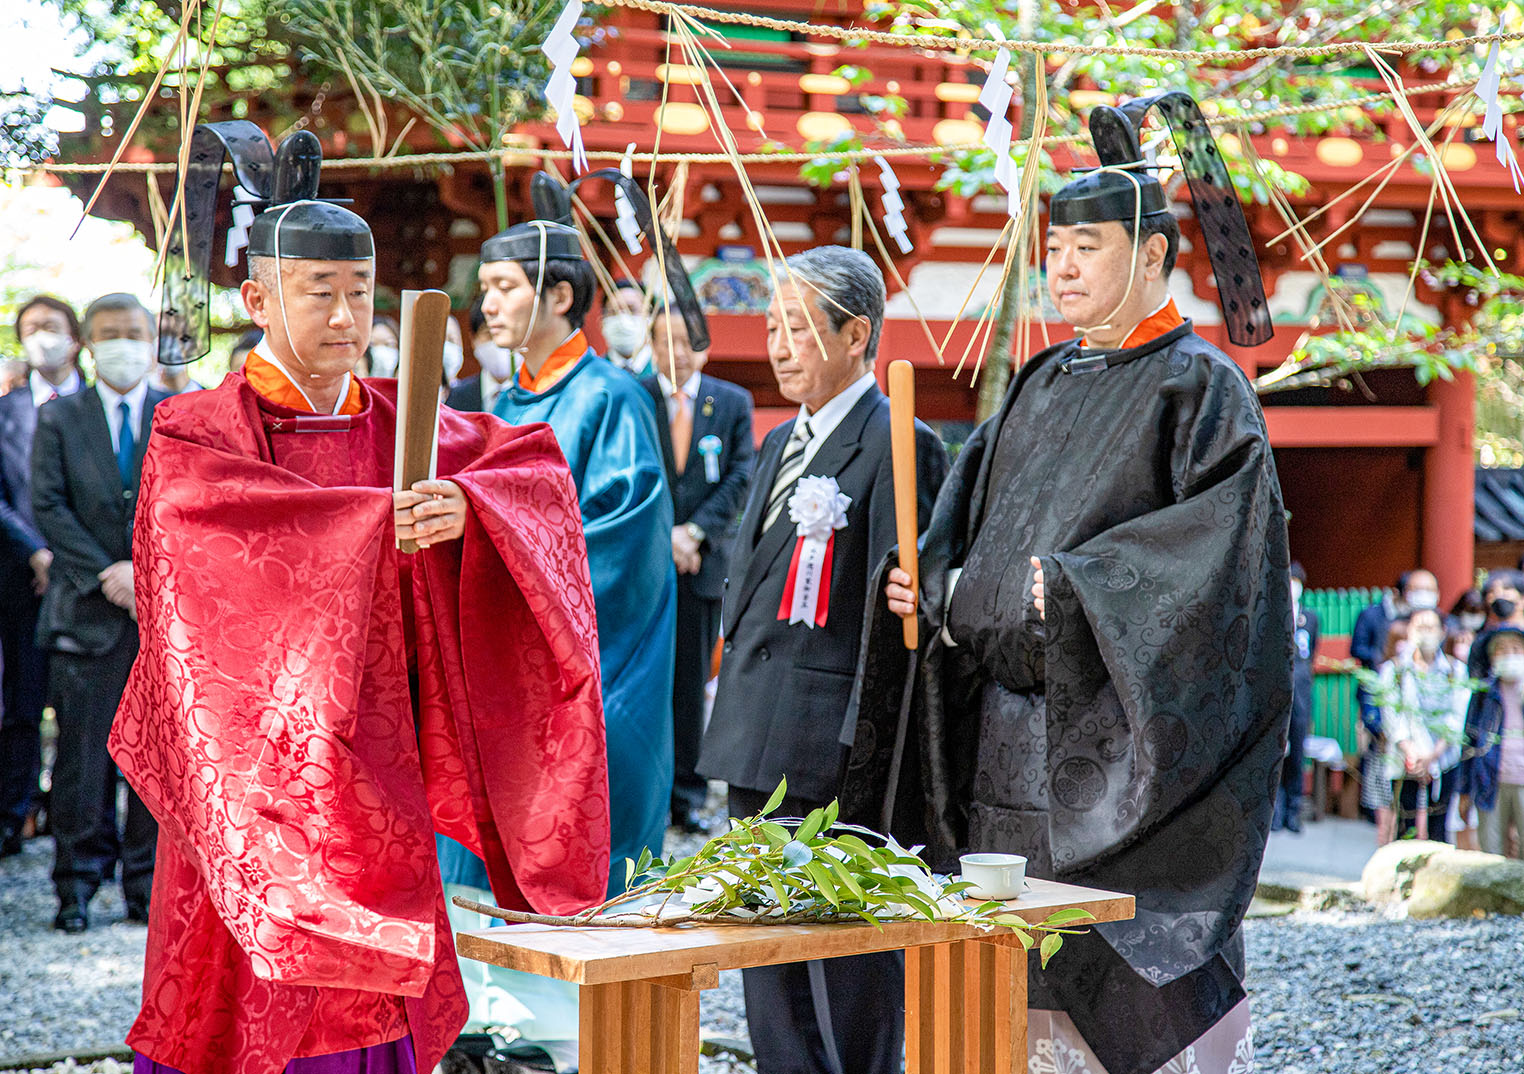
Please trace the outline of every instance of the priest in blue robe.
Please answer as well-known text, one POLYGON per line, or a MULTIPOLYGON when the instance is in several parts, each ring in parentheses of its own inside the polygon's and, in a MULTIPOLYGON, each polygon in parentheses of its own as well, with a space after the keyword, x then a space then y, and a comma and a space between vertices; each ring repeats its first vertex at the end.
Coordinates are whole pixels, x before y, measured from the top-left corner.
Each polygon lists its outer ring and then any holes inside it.
POLYGON ((670 549, 672 514, 653 409, 638 380, 595 355, 581 329, 596 286, 573 227, 536 219, 510 228, 484 243, 479 277, 483 291, 482 311, 494 343, 522 355, 518 376, 501 391, 493 413, 513 424, 546 421, 556 435, 576 482, 587 547, 598 626, 604 707, 608 741, 612 827, 611 890, 624 885, 624 858, 637 858, 644 847, 659 853, 668 816, 673 767, 671 694, 674 663, 676 580, 670 549))

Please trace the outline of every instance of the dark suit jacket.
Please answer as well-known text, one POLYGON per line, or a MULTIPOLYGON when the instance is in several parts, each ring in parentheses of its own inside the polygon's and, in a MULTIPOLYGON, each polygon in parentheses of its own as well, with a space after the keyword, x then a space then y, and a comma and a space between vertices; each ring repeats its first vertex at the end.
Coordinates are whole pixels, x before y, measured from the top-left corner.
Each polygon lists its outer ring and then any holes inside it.
POLYGON ((459 381, 453 386, 444 404, 455 410, 469 412, 480 412, 483 408, 483 400, 480 374, 459 381))
MULTIPOLYGON (((737 541, 723 611, 724 644, 717 696, 697 767, 700 773, 745 788, 770 792, 786 775, 791 795, 822 802, 836 795, 844 753, 840 740, 851 697, 867 601, 884 599, 872 590, 873 574, 888 551, 896 547, 889 400, 875 385, 857 402, 805 468, 805 476, 832 476, 851 501, 847 526, 834 534, 827 622, 821 628, 777 619, 797 534, 785 511, 767 532, 758 532, 783 450, 795 423, 790 420, 771 431, 764 442, 737 541)), ((944 447, 932 429, 917 422, 918 520, 923 529, 949 465, 944 447)))
POLYGON ((31 452, 36 423, 36 411, 30 390, 24 385, 0 397, 0 602, 6 605, 31 593, 32 572, 28 561, 32 555, 46 545, 33 517, 30 488, 31 452))
POLYGON ((687 577, 697 597, 714 601, 723 598, 730 549, 751 477, 755 455, 752 426, 752 401, 748 392, 736 385, 701 374, 698 394, 694 402, 693 431, 683 474, 676 473, 667 405, 657 377, 653 374, 640 380, 657 408, 659 438, 670 492, 673 501, 675 526, 691 522, 705 531, 700 572, 687 577), (717 482, 709 482, 699 445, 703 437, 712 435, 720 441, 717 482))
POLYGON ((132 530, 142 461, 149 435, 154 407, 168 395, 149 388, 136 434, 135 464, 130 488, 123 489, 105 411, 97 390, 91 388, 47 402, 39 409, 32 462, 32 504, 38 526, 55 556, 39 620, 37 642, 39 648, 99 654, 111 649, 125 629, 136 629, 128 613, 105 599, 97 574, 116 561, 131 560, 132 530))

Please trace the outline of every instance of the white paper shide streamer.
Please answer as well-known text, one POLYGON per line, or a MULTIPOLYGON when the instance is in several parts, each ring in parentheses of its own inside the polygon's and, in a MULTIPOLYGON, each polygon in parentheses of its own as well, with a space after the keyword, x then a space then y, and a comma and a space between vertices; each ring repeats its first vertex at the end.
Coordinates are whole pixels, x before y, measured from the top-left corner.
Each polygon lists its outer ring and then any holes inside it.
POLYGON ((789 517, 796 525, 797 542, 792 574, 786 586, 785 595, 788 624, 803 623, 811 628, 824 623, 829 600, 831 552, 835 531, 847 525, 846 510, 853 500, 840 491, 835 478, 824 476, 806 476, 800 478, 788 502, 789 517))
POLYGON ((888 162, 881 156, 875 156, 874 161, 880 170, 883 189, 881 200, 885 228, 889 235, 893 237, 903 254, 909 254, 913 248, 908 236, 907 224, 903 212, 905 205, 899 192, 900 183, 888 162))
POLYGON ((588 170, 588 162, 575 109, 575 80, 571 69, 580 49, 572 33, 583 12, 582 0, 569 0, 541 47, 551 64, 552 72, 545 88, 546 101, 556 112, 556 128, 567 148, 571 150, 574 171, 580 172, 588 170))
MULTIPOLYGON (((622 189, 616 186, 614 196, 616 212, 616 227, 630 254, 634 255, 640 253, 642 232, 633 207, 622 189)), ((636 143, 630 142, 620 164, 620 171, 626 178, 633 178, 633 166, 632 155, 636 147, 636 143)))
POLYGON ((1483 73, 1475 91, 1485 107, 1481 133, 1494 141, 1497 160, 1511 176, 1516 192, 1524 192, 1524 174, 1502 122, 1503 116, 1500 97, 1501 81, 1499 41, 1493 41, 1483 73))
POLYGON ((228 232, 225 259, 225 265, 231 269, 237 266, 240 251, 247 247, 247 233, 254 219, 254 214, 251 203, 260 200, 240 185, 235 185, 233 195, 232 219, 233 223, 228 232))
POLYGON ((990 72, 978 98, 978 103, 991 113, 981 141, 995 154, 994 175, 997 181, 1007 193, 1008 214, 1013 219, 1019 219, 1022 209, 1018 191, 1021 184, 1022 169, 1016 167, 1011 157, 1013 128, 1007 115, 1013 98, 1013 92, 1007 81, 1010 62, 1010 51, 1002 49, 998 51, 990 72))

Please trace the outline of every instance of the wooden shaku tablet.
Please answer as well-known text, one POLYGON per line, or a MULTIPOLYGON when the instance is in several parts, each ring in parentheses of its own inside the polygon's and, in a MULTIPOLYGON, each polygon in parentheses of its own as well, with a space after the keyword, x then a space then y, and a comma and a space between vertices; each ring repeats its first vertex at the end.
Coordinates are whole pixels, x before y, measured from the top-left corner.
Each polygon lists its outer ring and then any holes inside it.
MULTIPOLYGON (((439 290, 404 290, 401 297, 397 411, 397 436, 395 453, 394 490, 406 490, 418 481, 436 477, 440 391, 443 381, 443 352, 450 309, 449 295, 439 290)), ((419 547, 413 540, 399 540, 397 546, 402 552, 415 553, 419 547)))

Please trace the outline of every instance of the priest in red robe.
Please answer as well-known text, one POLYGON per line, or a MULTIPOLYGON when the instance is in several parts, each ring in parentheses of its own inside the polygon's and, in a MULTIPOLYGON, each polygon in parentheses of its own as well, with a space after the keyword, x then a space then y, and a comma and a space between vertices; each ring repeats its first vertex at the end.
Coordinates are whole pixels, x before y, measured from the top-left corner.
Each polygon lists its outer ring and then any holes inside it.
POLYGON ((436 831, 459 841, 486 861, 495 897, 505 907, 569 913, 601 900, 608 875, 608 794, 595 619, 575 488, 554 437, 543 424, 514 429, 487 415, 441 414, 437 479, 391 492, 396 413, 394 381, 357 379, 351 371, 369 339, 374 268, 372 238, 364 220, 333 203, 276 198, 251 227, 245 306, 266 337, 217 389, 178 397, 157 416, 145 461, 134 551, 142 645, 112 733, 112 755, 161 825, 141 1013, 130 1034, 137 1074, 428 1074, 455 1038, 467 1014, 433 848, 436 831), (397 539, 415 538, 419 553, 400 554, 397 539))

